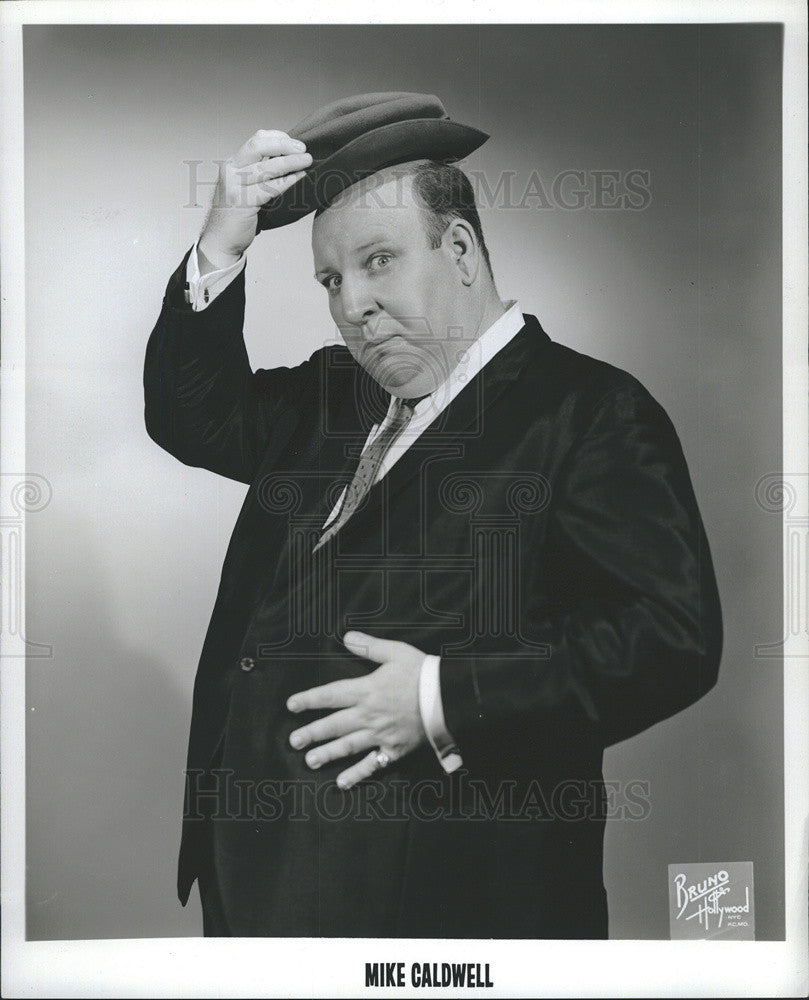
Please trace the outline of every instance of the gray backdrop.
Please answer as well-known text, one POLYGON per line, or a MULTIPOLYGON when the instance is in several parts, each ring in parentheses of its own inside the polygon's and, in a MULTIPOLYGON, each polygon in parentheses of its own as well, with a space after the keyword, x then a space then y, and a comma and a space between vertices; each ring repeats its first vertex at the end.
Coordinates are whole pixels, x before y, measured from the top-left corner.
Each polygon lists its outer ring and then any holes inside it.
MULTIPOLYGON (((651 810, 645 820, 613 820, 608 827, 605 871, 613 937, 668 937, 667 864, 688 861, 754 861, 758 938, 784 938, 782 664, 754 656, 754 646, 782 638, 781 517, 756 504, 756 482, 781 468, 780 30, 774 26, 121 27, 25 26, 27 469, 49 479, 54 498, 27 521, 27 637, 54 646, 50 658, 30 658, 27 683, 27 816, 28 936, 36 939, 198 935, 202 930, 197 894, 183 911, 174 890, 191 688, 227 542, 246 487, 179 464, 150 441, 143 426, 142 357, 169 275, 197 235, 205 213, 188 190, 192 159, 202 181, 257 128, 289 127, 311 110, 342 95, 382 89, 438 93, 452 117, 488 130, 493 137, 467 164, 494 188, 510 170, 518 205, 483 204, 482 215, 500 293, 537 316, 553 338, 624 367, 639 377, 667 409, 680 433, 714 554, 725 618, 726 644, 718 687, 697 706, 606 753, 607 779, 648 782, 651 810), (642 211, 564 207, 553 201, 552 181, 563 170, 597 171, 649 170, 651 201, 642 211), (551 204, 537 194, 518 204, 536 170, 551 204)), ((311 280, 310 221, 259 237, 249 253, 246 339, 254 368, 299 362, 333 334, 324 294, 311 280)), ((200 186, 195 197, 203 206, 211 189, 200 186)))

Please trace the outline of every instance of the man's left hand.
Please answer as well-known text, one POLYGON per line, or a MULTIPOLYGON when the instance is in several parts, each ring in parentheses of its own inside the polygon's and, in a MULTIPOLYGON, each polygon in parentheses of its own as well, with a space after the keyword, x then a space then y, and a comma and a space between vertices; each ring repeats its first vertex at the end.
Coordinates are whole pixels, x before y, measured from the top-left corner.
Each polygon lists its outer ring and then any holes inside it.
POLYGON ((380 749, 394 762, 427 741, 419 709, 419 677, 422 664, 427 654, 404 642, 376 638, 359 632, 349 632, 344 637, 343 642, 351 652, 381 664, 378 668, 364 677, 336 681, 292 695, 286 703, 291 712, 329 708, 336 711, 291 733, 290 742, 295 749, 303 749, 314 743, 324 743, 305 754, 309 767, 318 768, 327 763, 373 748, 370 754, 337 776, 337 784, 345 790, 378 772, 377 753, 380 749))

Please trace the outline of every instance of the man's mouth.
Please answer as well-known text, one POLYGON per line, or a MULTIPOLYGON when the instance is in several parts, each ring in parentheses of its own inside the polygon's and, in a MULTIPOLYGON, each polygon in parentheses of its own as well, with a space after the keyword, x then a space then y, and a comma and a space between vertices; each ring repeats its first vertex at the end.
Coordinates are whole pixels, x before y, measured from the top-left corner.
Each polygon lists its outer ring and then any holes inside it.
POLYGON ((374 343, 372 346, 376 348, 381 348, 386 347, 396 340, 401 340, 401 338, 398 334, 394 334, 374 343))
POLYGON ((400 334, 392 334, 389 336, 365 342, 364 347, 364 354, 375 353, 382 349, 389 350, 391 343, 401 339, 400 334))

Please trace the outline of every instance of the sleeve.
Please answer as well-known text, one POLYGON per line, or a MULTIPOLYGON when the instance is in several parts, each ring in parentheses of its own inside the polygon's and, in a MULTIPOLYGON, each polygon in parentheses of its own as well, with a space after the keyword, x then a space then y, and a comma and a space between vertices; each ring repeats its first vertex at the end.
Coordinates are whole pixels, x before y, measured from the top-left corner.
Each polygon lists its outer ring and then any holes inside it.
POLYGON ((440 657, 433 655, 427 655, 422 663, 419 679, 419 710, 423 726, 429 742, 445 772, 452 773, 464 764, 457 746, 447 728, 441 699, 440 684, 440 657))
POLYGON ((243 270, 246 264, 246 259, 244 255, 232 265, 211 271, 203 275, 199 271, 198 244, 195 244, 188 258, 186 271, 185 296, 193 311, 202 311, 228 286, 235 276, 243 270))
POLYGON ((441 690, 447 725, 461 745, 501 726, 551 744, 570 740, 583 731, 605 746, 627 738, 693 704, 716 683, 722 644, 721 610, 708 544, 678 437, 665 412, 638 383, 609 392, 599 403, 555 476, 543 553, 550 597, 531 610, 530 634, 545 645, 547 656, 520 663, 493 655, 441 662, 441 690))
POLYGON ((237 481, 251 483, 263 455, 275 437, 289 438, 303 410, 316 405, 323 350, 315 352, 307 361, 296 367, 251 371, 243 335, 245 300, 245 272, 244 268, 203 311, 194 311, 184 296, 189 251, 169 281, 158 320, 147 343, 144 367, 145 422, 148 435, 159 445, 185 464, 204 468, 237 481))

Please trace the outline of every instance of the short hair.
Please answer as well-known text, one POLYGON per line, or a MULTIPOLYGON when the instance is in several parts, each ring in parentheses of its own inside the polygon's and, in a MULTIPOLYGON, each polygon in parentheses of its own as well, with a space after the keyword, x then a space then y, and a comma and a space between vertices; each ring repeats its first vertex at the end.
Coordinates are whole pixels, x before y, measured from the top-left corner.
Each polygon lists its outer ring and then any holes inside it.
POLYGON ((453 164, 430 160, 412 162, 405 171, 405 176, 413 176, 413 191, 426 213, 426 229, 430 244, 434 249, 439 247, 444 233, 454 219, 461 218, 469 224, 474 232, 489 273, 493 276, 492 268, 472 185, 467 175, 453 164))
MULTIPOLYGON (((453 164, 440 161, 426 159, 413 161, 390 168, 385 168, 383 173, 399 177, 412 177, 412 189, 422 209, 427 236, 431 247, 437 249, 446 230, 454 219, 461 218, 469 224, 474 232, 484 261, 491 277, 493 272, 471 181, 465 173, 453 164)), ((315 217, 320 216, 327 206, 323 206, 315 212, 315 217)))

